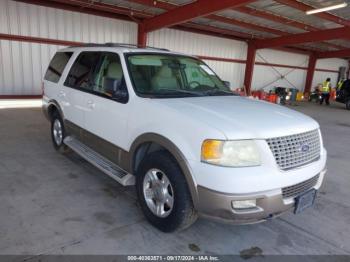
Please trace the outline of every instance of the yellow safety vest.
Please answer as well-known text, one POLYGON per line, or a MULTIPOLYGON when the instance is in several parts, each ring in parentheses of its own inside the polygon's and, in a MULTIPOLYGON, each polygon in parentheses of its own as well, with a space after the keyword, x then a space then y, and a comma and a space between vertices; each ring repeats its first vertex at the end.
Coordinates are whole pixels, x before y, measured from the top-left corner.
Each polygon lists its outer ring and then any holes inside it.
POLYGON ((341 80, 338 82, 337 89, 340 90, 344 82, 345 81, 341 80))
POLYGON ((323 84, 322 88, 322 92, 327 93, 331 92, 330 91, 330 82, 324 81, 323 84))

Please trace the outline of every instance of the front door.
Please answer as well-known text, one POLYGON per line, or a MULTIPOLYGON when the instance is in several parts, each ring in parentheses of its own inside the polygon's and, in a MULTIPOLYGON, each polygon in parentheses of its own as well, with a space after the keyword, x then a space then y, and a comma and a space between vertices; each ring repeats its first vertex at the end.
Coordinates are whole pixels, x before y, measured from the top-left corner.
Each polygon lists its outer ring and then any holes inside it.
POLYGON ((119 55, 117 53, 103 52, 101 55, 97 68, 91 78, 91 92, 86 94, 86 101, 88 107, 85 113, 85 129, 94 135, 96 139, 95 141, 90 141, 94 138, 89 134, 90 138, 87 138, 87 144, 94 143, 94 147, 96 147, 96 141, 99 142, 100 147, 104 147, 108 151, 105 155, 110 156, 110 150, 111 146, 115 145, 120 148, 126 148, 126 139, 128 119, 130 110, 130 103, 123 103, 113 100, 108 84, 115 79, 119 84, 119 88, 127 90, 119 55), (101 144, 101 139, 103 140, 101 144))

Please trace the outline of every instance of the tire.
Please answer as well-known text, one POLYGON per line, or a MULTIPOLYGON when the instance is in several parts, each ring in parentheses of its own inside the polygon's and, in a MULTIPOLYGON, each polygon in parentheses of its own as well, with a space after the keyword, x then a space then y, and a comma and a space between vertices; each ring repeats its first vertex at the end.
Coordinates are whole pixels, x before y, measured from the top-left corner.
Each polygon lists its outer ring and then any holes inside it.
POLYGON ((197 214, 194 208, 190 192, 186 181, 181 169, 175 159, 166 151, 157 151, 146 156, 141 163, 136 173, 136 189, 140 205, 145 216, 152 225, 164 232, 171 232, 183 230, 193 224, 197 218, 197 214))
POLYGON ((56 112, 54 112, 51 119, 51 136, 53 145, 55 149, 56 150, 62 153, 64 153, 69 152, 69 148, 63 143, 63 141, 65 137, 65 130, 63 121, 59 114, 56 112))
POLYGON ((346 109, 349 110, 350 110, 350 99, 344 104, 346 105, 346 109))

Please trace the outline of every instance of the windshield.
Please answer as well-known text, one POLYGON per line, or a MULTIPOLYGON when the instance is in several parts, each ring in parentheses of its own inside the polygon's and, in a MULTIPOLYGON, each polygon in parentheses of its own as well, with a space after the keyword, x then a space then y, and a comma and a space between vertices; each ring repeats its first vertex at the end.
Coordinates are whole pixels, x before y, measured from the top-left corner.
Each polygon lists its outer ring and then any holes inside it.
POLYGON ((129 71, 136 93, 141 96, 152 97, 180 97, 193 96, 234 95, 231 91, 206 64, 201 61, 194 58, 179 55, 157 54, 128 54, 126 58, 128 65, 129 71))

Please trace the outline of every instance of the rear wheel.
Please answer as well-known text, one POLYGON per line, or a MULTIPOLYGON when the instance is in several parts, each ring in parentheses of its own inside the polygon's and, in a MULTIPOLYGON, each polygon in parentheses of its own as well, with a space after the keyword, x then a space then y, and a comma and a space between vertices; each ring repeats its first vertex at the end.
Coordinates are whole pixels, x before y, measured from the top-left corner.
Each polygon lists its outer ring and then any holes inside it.
POLYGON ((68 147, 64 144, 65 132, 64 125, 62 119, 59 114, 55 112, 52 116, 51 123, 51 136, 54 148, 58 151, 64 153, 69 151, 68 147))
POLYGON ((148 221, 155 227, 164 232, 169 232, 178 231, 187 228, 197 220, 197 214, 193 205, 191 195, 189 191, 187 183, 181 169, 174 158, 167 151, 158 151, 146 156, 140 165, 137 171, 136 184, 136 188, 139 201, 144 214, 148 221))

